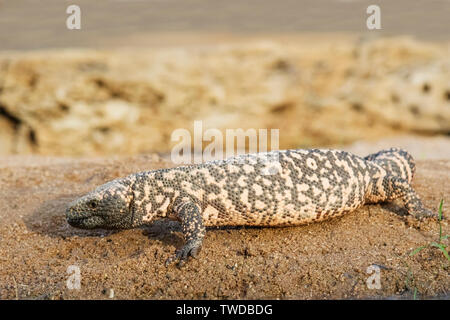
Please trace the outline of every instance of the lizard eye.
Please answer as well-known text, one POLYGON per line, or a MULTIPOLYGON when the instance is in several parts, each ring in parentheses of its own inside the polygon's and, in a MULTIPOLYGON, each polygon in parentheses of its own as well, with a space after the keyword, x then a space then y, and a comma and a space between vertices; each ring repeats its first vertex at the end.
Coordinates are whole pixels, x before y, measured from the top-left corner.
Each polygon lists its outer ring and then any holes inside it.
POLYGON ((96 200, 92 200, 88 202, 88 207, 92 209, 93 209, 97 208, 98 204, 96 200))

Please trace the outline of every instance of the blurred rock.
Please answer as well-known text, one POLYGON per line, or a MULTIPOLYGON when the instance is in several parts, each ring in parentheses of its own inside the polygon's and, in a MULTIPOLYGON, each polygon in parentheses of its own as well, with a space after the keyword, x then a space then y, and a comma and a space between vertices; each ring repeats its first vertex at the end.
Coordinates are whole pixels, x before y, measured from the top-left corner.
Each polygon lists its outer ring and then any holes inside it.
POLYGON ((353 41, 334 40, 309 43, 276 41, 191 48, 172 48, 145 50, 120 50, 110 51, 72 50, 38 51, 26 53, 4 53, 0 55, 0 153, 31 153, 63 155, 131 154, 152 151, 167 152, 176 142, 170 142, 172 132, 179 127, 193 131, 193 120, 203 120, 204 130, 215 127, 220 130, 240 128, 280 128, 280 148, 288 148, 349 143, 361 139, 376 138, 405 132, 434 133, 450 133, 450 67, 449 48, 438 44, 421 43, 405 38, 353 41))

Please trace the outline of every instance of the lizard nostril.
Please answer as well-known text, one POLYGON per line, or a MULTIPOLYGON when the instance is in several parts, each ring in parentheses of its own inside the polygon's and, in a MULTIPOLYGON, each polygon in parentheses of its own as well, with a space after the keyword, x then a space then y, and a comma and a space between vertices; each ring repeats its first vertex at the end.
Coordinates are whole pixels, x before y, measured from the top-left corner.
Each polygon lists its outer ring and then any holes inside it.
POLYGON ((72 209, 71 207, 66 210, 66 218, 68 219, 72 219, 76 218, 77 214, 77 212, 73 207, 72 209))

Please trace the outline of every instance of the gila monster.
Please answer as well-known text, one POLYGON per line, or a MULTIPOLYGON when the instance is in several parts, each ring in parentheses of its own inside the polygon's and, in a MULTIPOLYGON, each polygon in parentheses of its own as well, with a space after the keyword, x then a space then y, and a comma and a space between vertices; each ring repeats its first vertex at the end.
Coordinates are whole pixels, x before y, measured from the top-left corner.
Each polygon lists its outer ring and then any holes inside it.
POLYGON ((67 221, 72 226, 85 229, 97 228, 112 229, 134 228, 161 218, 167 218, 180 221, 185 241, 185 245, 166 261, 166 265, 176 261, 182 265, 189 256, 196 257, 200 250, 207 226, 288 226, 299 225, 323 220, 353 211, 367 203, 374 203, 402 198, 409 214, 419 218, 434 216, 433 212, 425 208, 410 184, 416 169, 414 161, 409 152, 396 148, 390 148, 363 158, 344 151, 322 149, 273 151, 262 153, 240 155, 223 160, 210 161, 202 164, 149 171, 134 174, 107 183, 71 203, 66 212, 67 221))

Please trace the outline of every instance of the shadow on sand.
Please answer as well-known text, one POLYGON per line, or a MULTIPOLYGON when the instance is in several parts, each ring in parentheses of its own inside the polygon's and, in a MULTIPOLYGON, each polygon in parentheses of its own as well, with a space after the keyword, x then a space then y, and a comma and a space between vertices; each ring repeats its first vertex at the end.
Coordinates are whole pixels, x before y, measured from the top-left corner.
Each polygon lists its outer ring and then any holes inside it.
MULTIPOLYGON (((30 215, 24 218, 24 223, 29 231, 55 238, 65 239, 75 237, 80 237, 84 238, 93 237, 105 237, 122 232, 124 230, 113 230, 97 229, 87 230, 74 228, 68 224, 65 217, 65 213, 68 203, 77 198, 77 195, 65 195, 45 202, 30 215)), ((137 228, 136 232, 141 232, 151 240, 159 240, 165 245, 172 245, 178 247, 182 246, 183 240, 180 233, 181 229, 179 222, 162 219, 156 221, 149 225, 145 225, 141 227, 137 228)))

